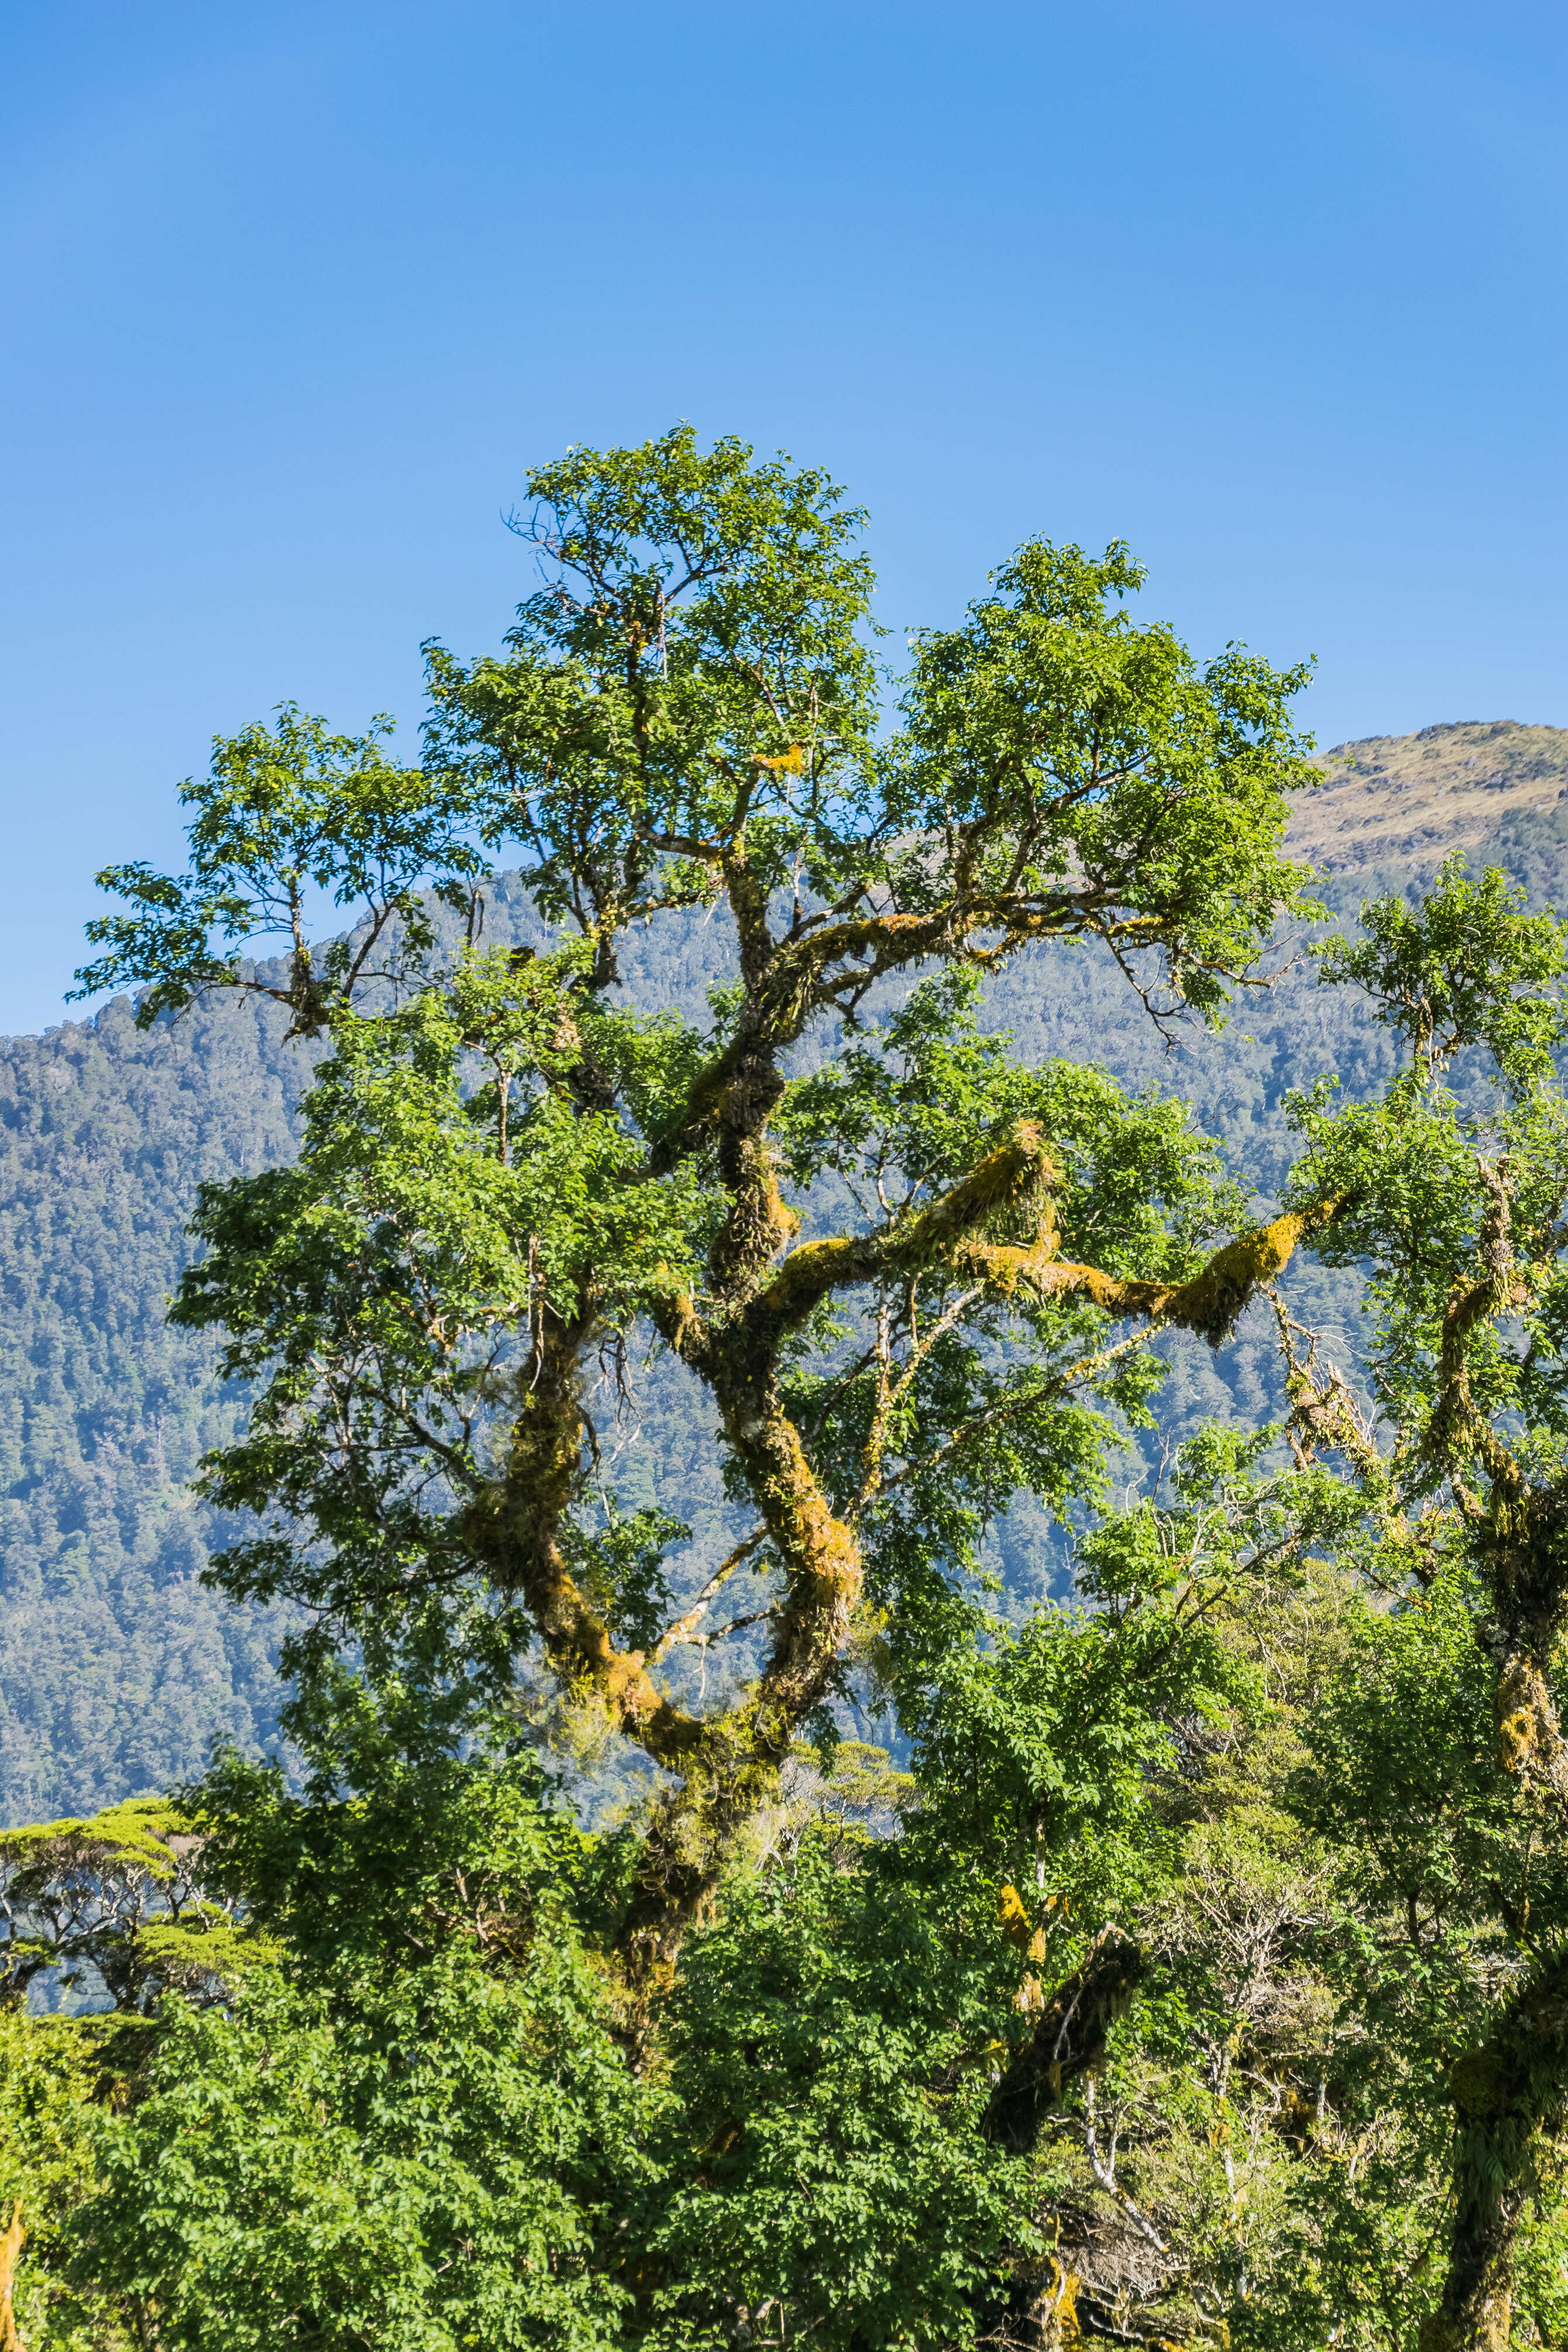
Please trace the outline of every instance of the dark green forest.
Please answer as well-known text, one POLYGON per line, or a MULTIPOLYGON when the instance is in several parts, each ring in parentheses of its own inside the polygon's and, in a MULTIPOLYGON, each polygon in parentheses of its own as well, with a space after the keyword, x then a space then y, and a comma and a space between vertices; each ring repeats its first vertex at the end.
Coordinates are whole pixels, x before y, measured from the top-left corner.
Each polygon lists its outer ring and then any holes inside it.
POLYGON ((1310 666, 1193 652, 1145 609, 1136 559, 1030 539, 888 670, 862 516, 823 474, 678 429, 638 449, 574 449, 527 482, 538 581, 495 653, 429 646, 418 755, 279 704, 185 783, 187 870, 108 867, 79 987, 98 1016, 6 1049, 5 1831, 0 1834, 0 2352, 681 2352, 808 2344, 826 2352, 1035 2352, 1085 2343, 1257 2352, 1492 2352, 1568 2342, 1568 930, 1552 910, 1568 835, 1553 731, 1467 722, 1315 757, 1295 713, 1310 666))

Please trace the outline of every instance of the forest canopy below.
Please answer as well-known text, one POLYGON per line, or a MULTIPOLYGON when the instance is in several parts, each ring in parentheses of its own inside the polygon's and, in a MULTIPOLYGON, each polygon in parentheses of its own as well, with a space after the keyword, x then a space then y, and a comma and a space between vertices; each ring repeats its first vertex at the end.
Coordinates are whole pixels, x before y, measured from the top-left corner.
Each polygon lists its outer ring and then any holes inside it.
POLYGON ((1326 791, 1290 710, 1304 680, 1233 646, 1205 665, 1139 610, 1132 557, 1025 541, 953 628, 916 634, 900 677, 881 673, 861 518, 823 476, 678 432, 638 451, 574 451, 528 484, 540 583, 495 657, 427 649, 430 713, 417 765, 282 705, 188 784, 189 870, 113 869, 84 990, 130 987, 90 1024, 7 1048, 8 1471, 4 1764, 7 2010, 0 2061, 0 2326, 30 2347, 909 2345, 1550 2346, 1568 2325, 1560 2177, 1568 2101, 1568 1769, 1557 1688, 1565 1612, 1563 938, 1548 903, 1566 829, 1555 730, 1461 724, 1335 754, 1326 791), (325 891, 342 925, 313 941, 303 909, 325 891))

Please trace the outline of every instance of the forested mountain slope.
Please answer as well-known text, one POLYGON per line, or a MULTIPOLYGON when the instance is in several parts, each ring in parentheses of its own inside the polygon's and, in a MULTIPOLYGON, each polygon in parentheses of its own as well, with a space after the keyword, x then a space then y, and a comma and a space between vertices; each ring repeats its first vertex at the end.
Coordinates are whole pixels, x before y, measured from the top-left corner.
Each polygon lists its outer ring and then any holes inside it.
MULTIPOLYGON (((0 1045, 0 1241, 7 1310, 0 1332, 0 1816, 15 1821, 89 1809, 196 1770, 220 1731, 248 1746, 268 1735, 276 1625, 233 1611, 196 1580, 222 1528, 183 1491, 200 1454, 233 1429, 240 1403, 217 1390, 211 1343, 165 1328, 163 1306, 190 1250, 184 1231, 198 1182, 287 1157, 310 1054, 283 1038, 284 1015, 258 999, 227 998, 142 1034, 121 998, 92 1020, 0 1045)), ((1331 1070, 1352 1095, 1376 1087, 1391 1067, 1384 1039, 1347 998, 1316 991, 1288 940, 1277 985, 1242 1002, 1222 1036, 1194 1034, 1168 1053, 1108 959, 1059 946, 1018 961, 991 989, 987 1021, 1013 1030, 1022 1057, 1102 1061, 1128 1084, 1184 1096, 1264 1195, 1277 1187, 1289 1153, 1280 1107, 1289 1087, 1331 1070)), ((1368 890, 1418 880, 1455 846, 1515 872, 1541 904, 1568 894, 1568 730, 1464 723, 1346 746, 1324 760, 1328 783, 1298 820, 1299 847, 1328 869, 1327 899, 1347 919, 1368 890)), ((632 1499, 656 1472, 673 1480, 701 1553, 721 1544, 726 1514, 703 1430, 672 1375, 650 1384, 641 1429, 616 1471, 632 1499)), ((1255 1321, 1213 1362, 1195 1342, 1179 1349, 1166 1401, 1182 1426, 1203 1413, 1265 1418, 1275 1394, 1268 1336, 1255 1321)), ((727 932, 720 919, 694 924, 626 976, 639 1002, 698 1010, 728 967, 727 932)), ((1016 1515, 1001 1534, 1002 1564, 1020 1601, 1039 1591, 1054 1562, 1039 1526, 1016 1515)), ((1306 1268, 1297 1290, 1314 1322, 1347 1324, 1352 1286, 1306 1268)), ((490 937, 527 936, 532 917, 504 883, 491 894, 490 937)))
POLYGON ((246 1001, 226 1000, 184 1022, 139 1034, 123 998, 89 1022, 10 1042, 0 1052, 0 1220, 6 1312, 0 1331, 0 1430, 4 1430, 4 1605, 0 1614, 0 1803, 11 1820, 98 1805, 122 1790, 153 1788, 198 1764, 214 1732, 254 1739, 271 1704, 268 1626, 237 1615, 196 1581, 216 1528, 183 1491, 200 1454, 234 1427, 237 1405, 218 1393, 212 1347, 165 1328, 162 1309, 188 1248, 182 1230, 198 1181, 288 1155, 304 1066, 274 1021, 246 1001))

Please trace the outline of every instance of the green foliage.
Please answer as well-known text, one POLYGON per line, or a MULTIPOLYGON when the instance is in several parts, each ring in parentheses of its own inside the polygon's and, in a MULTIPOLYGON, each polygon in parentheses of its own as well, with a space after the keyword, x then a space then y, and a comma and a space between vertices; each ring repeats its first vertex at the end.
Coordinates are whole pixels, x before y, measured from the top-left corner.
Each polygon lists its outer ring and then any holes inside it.
POLYGON ((1369 1513, 1354 1558, 1394 1607, 1357 1645, 1350 1686, 1338 1692, 1315 1736, 1324 1753, 1316 1801, 1345 1842, 1359 1999, 1384 2031, 1379 2062, 1417 2115, 1442 2068, 1453 2204, 1440 2305, 1422 2337, 1436 2349, 1504 2340, 1531 2200, 1552 2170, 1568 2112, 1568 2059, 1563 2040, 1564 1847, 1561 1825, 1568 1761, 1558 1710, 1568 1591, 1561 1535, 1565 1496, 1561 1355, 1568 1111, 1549 1057, 1562 1018, 1553 997, 1520 992, 1560 979, 1565 952, 1553 919, 1526 917, 1496 872, 1473 887, 1453 868, 1415 919, 1384 905, 1363 950, 1338 951, 1338 966, 1375 992, 1413 1053, 1384 1103, 1336 1112, 1323 1086, 1293 1108, 1310 1148, 1291 1180, 1297 1197, 1335 1198, 1325 1253, 1368 1263, 1381 1431, 1358 1415, 1342 1380, 1288 1345, 1298 1446, 1339 1454, 1369 1513), (1458 1050, 1474 1045, 1495 1087, 1489 1098, 1449 1091, 1439 1073, 1458 1050))
MULTIPOLYGON (((527 1380, 529 1339, 554 1298, 602 1265, 595 1297, 602 1326, 623 1338, 638 1315, 692 1279, 695 1245, 714 1214, 703 1187, 684 1171, 660 1187, 636 1186, 637 1140, 611 1111, 582 1115, 559 1083, 560 976, 578 960, 574 950, 523 963, 520 992, 504 988, 516 960, 499 950, 460 966, 452 996, 426 992, 396 1014, 342 1022, 307 1105, 305 1143, 298 1164, 204 1193, 197 1224, 208 1252, 185 1280, 174 1318, 190 1328, 221 1322, 231 1337, 222 1362, 229 1375, 265 1381, 246 1437, 215 1462, 202 1491, 223 1510, 272 1511, 313 1528, 325 1550, 270 1532, 224 1555, 218 1571, 236 1592, 268 1600, 281 1590, 382 1647, 398 1640, 411 1602, 416 1643, 432 1634, 422 1595, 460 1580, 471 1559, 451 1505, 483 1481, 498 1399, 509 1379, 527 1380), (464 1081, 475 1032, 502 1062, 504 1083, 475 1093, 464 1081)), ((597 1563, 639 1625, 647 1609, 648 1529, 660 1525, 654 1558, 682 1523, 637 1519, 641 1543, 600 1545, 597 1563)), ((322 1619, 288 1648, 287 1664, 297 1674, 321 1654, 322 1619)))
POLYGON ((625 2298, 607 2249, 616 2205, 638 2189, 641 2095, 609 2036, 612 2013, 572 1922, 571 1892, 583 1858, 579 1834, 541 1803, 537 1765, 374 1759, 360 1748, 372 1794, 298 1799, 274 1773, 223 1758, 201 1790, 205 1863, 242 1905, 251 1935, 267 1930, 275 1965, 252 1969, 228 2007, 204 2012, 172 1996, 130 2112, 103 2125, 100 2185, 75 2226, 78 2270, 156 2318, 170 2347, 353 2346, 562 2345, 575 2352, 616 2343, 625 2298))
MULTIPOLYGON (((918 982, 901 1004, 787 1090, 775 1123, 788 1178, 803 1193, 826 1171, 839 1178, 869 1228, 931 1200, 1023 1119, 1034 1119, 1050 1138, 1054 1155, 1053 1202, 1065 1255, 1102 1255, 1107 1270, 1178 1280, 1197 1265, 1203 1244, 1245 1214, 1245 1196, 1224 1179, 1214 1140, 1194 1129, 1186 1105, 1149 1092, 1130 1102, 1113 1076, 1092 1064, 1055 1060, 1035 1068, 1020 1063, 1010 1030, 979 1027, 982 984, 974 972, 959 968, 918 982)), ((1017 1208, 1002 1207, 991 1230, 998 1240, 1017 1239, 1026 1230, 1017 1208)))
POLYGON ((331 735, 321 719, 284 703, 271 730, 258 722, 215 744, 209 777, 183 784, 179 798, 196 812, 189 831, 192 865, 184 878, 162 877, 142 863, 104 869, 99 885, 129 901, 135 912, 92 919, 88 939, 110 951, 79 975, 80 996, 90 996, 124 981, 157 975, 138 1002, 136 1022, 144 1028, 211 988, 244 984, 292 1003, 288 988, 245 975, 239 950, 258 939, 283 932, 292 942, 292 980, 306 994, 294 1007, 298 1026, 313 1031, 331 1003, 369 979, 395 980, 434 945, 434 934, 419 884, 431 881, 460 909, 472 901, 466 885, 483 866, 471 837, 472 814, 451 778, 435 789, 424 771, 395 769, 382 751, 393 723, 379 717, 362 739, 331 735), (354 938, 330 943, 315 964, 306 939, 310 892, 329 893, 332 905, 364 912, 354 938))
POLYGON ((1455 1561, 1420 1595, 1392 1612, 1358 1611, 1352 1653, 1311 1727, 1312 1767, 1302 1792, 1375 1914, 1403 1918, 1411 1930, 1387 1965, 1390 1995, 1426 2011, 1435 2048, 1458 2046, 1465 2023, 1451 2015, 1452 2004, 1479 1997, 1491 1963, 1508 1953, 1510 1939, 1498 1911, 1499 1891, 1517 1916, 1562 1897, 1549 1857, 1516 1844, 1520 1799, 1493 1770, 1492 1673, 1473 1635, 1479 1596, 1462 1562, 1455 1561))
MULTIPOLYGON (((1120 1425, 1152 1426, 1149 1401, 1163 1374, 1154 1350, 1125 1342, 1107 1349, 1115 1319, 1085 1296, 969 1296, 941 1264, 886 1300, 883 1344, 906 1350, 896 1381, 860 1326, 825 1317, 805 1329, 785 1391, 838 1501, 848 1502, 865 1472, 868 1442, 880 1416, 876 1493, 863 1521, 870 1601, 889 1615, 881 1662, 909 1654, 911 1673, 927 1671, 950 1616, 941 1596, 984 1571, 985 1537, 1000 1507, 1023 1494, 1057 1512, 1102 1499, 1120 1425), (1097 1392, 1117 1421, 1086 1401, 1097 1392)), ((777 1121, 786 1171, 806 1210, 825 1178, 832 1212, 853 1228, 900 1234, 975 1161, 1027 1121, 1051 1139, 1050 1213, 1063 1258, 1089 1257, 1110 1273, 1178 1281, 1196 1268, 1205 1244, 1243 1215, 1240 1197, 1181 1105, 1149 1095, 1131 1101, 1104 1071, 1078 1065, 1018 1066, 1007 1031, 979 1032, 974 976, 960 971, 921 982, 900 1008, 786 1092, 777 1121)), ((1038 1207, 1000 1202, 984 1230, 1004 1245, 1024 1237, 1038 1207)), ((968 1619, 962 1608, 952 1621, 966 1643, 968 1619)))
POLYGON ((671 1615, 674 1597, 665 1565, 667 1552, 690 1538, 691 1527, 661 1510, 644 1508, 623 1514, 616 1496, 605 1492, 600 1523, 585 1527, 568 1521, 562 1529, 561 1548, 576 1580, 597 1605, 615 1638, 627 1649, 651 1650, 671 1615))
POLYGON ((514 1979, 499 1981, 456 1953, 380 1983, 339 1983, 331 1998, 256 1979, 231 2015, 193 2011, 172 2002, 142 2096, 132 2115, 105 2126, 100 2185, 76 2221, 79 2267, 110 2291, 156 2312, 161 2342, 204 2352, 279 2346, 364 2347, 561 2347, 574 2352, 616 2344, 622 2296, 593 2263, 632 2129, 635 2091, 598 2024, 592 1986, 574 1955, 545 1945, 514 1979))
POLYGON ((847 1869, 819 1830, 762 1883, 738 1888, 721 1924, 690 1946, 664 2025, 679 2139, 667 2147, 668 2180, 651 2242, 663 2278, 652 2299, 662 2341, 688 2343, 742 2317, 769 2341, 781 2322, 826 2346, 902 2345, 934 2348, 968 2341, 1005 2256, 1039 2249, 1035 2207, 1046 2182, 985 2147, 975 2128, 990 2084, 982 2057, 1006 2008, 1006 1948, 993 1930, 879 1864, 885 1853, 847 1869))
MULTIPOLYGON (((1165 626, 1136 627, 1116 605, 1143 577, 1121 547, 1100 561, 1029 541, 958 630, 917 637, 899 733, 876 740, 868 562, 853 546, 863 519, 825 476, 723 441, 705 455, 686 426, 636 449, 575 452, 528 478, 526 531, 553 575, 520 610, 506 657, 463 664, 431 646, 425 785, 384 765, 375 739, 336 740, 288 708, 276 736, 254 728, 218 750, 210 784, 192 784, 194 866, 183 882, 132 868, 105 877, 150 913, 101 919, 97 935, 112 947, 83 985, 147 981, 169 1004, 225 979, 252 985, 209 941, 281 930, 300 957, 303 882, 365 908, 362 948, 293 981, 308 1026, 369 967, 353 961, 388 925, 417 958, 430 944, 409 894, 417 877, 459 898, 473 870, 469 840, 521 845, 524 879, 544 915, 592 938, 600 978, 615 976, 617 935, 642 914, 728 896, 745 922, 783 886, 811 887, 843 918, 879 890, 911 915, 962 908, 953 945, 989 924, 1005 935, 990 962, 1032 937, 1090 931, 1128 957, 1156 950, 1180 995, 1213 1013, 1230 974, 1254 959, 1278 910, 1304 908, 1303 875, 1280 858, 1285 793, 1313 781, 1288 709, 1307 672, 1279 673, 1234 648, 1203 671, 1165 626)), ((767 1017, 796 1033, 815 992, 849 1003, 865 981, 936 948, 944 929, 914 926, 889 959, 890 933, 803 910, 800 900, 767 1017)))
POLYGON ((374 1709, 363 1683, 344 1677, 332 1762, 342 1779, 302 1796, 289 1791, 279 1768, 254 1765, 231 1751, 219 1757, 188 1801, 202 1822, 204 1867, 242 1908, 248 1926, 279 1939, 311 1982, 342 1964, 405 1966, 431 1949, 463 1948, 507 1964, 560 1927, 586 1860, 585 1841, 565 1815, 544 1801, 548 1790, 536 1757, 455 1759, 423 1715, 423 1754, 397 1747, 393 1708, 374 1709))
POLYGON ((88 1821, 64 1821, 0 1832, 0 1987, 6 1998, 26 1993, 42 1978, 58 1991, 132 2012, 149 2011, 171 1984, 205 1991, 222 1987, 239 1962, 232 1921, 224 1906, 205 1893, 203 1843, 179 1805, 155 1799, 129 1801, 88 1821))
POLYGON ((1568 966, 1560 927, 1552 913, 1526 914, 1526 891, 1495 866, 1471 880, 1462 856, 1447 862, 1433 890, 1415 911, 1392 894, 1368 902, 1361 909, 1362 940, 1353 944, 1340 937, 1324 941, 1315 950, 1324 983, 1355 983, 1373 998, 1380 1023, 1399 1034, 1426 1080, 1467 1045, 1485 1047, 1509 1092, 1519 1097, 1552 1076, 1553 1050, 1568 1039, 1568 1017, 1556 987, 1568 966))
POLYGON ((61 2265, 74 2230, 76 2210, 94 2186, 97 2165, 95 2055, 81 2035, 61 2021, 32 2020, 13 2001, 0 2007, 0 2214, 20 2244, 10 2247, 12 2310, 27 2352, 127 2352, 132 2338, 121 2330, 112 2307, 96 2291, 69 2286, 61 2265))
POLYGON ((503 657, 460 664, 438 646, 429 646, 430 743, 443 761, 460 766, 487 802, 488 839, 516 838, 526 846, 525 878, 546 917, 612 932, 650 908, 712 899, 715 887, 702 845, 743 823, 761 888, 776 889, 804 858, 813 879, 837 851, 866 833, 876 675, 869 650, 870 565, 853 545, 865 518, 822 473, 777 461, 753 466, 750 448, 730 437, 701 454, 689 426, 636 450, 577 451, 528 477, 525 532, 554 575, 521 607, 503 657))
MULTIPOLYGON (((1533 1267, 1529 1292, 1496 1300, 1526 1310, 1526 1330, 1544 1340, 1557 1327, 1562 1278, 1555 1266, 1554 1231, 1568 1171, 1568 1117, 1561 1096, 1537 1089, 1514 1107, 1472 1112, 1439 1084, 1428 1087, 1412 1072, 1397 1081, 1384 1102, 1336 1110, 1331 1085, 1298 1100, 1293 1113, 1308 1147, 1290 1180, 1293 1200, 1337 1198, 1343 1203, 1321 1247, 1328 1264, 1369 1264, 1366 1301, 1375 1319, 1366 1352, 1378 1395, 1436 1484, 1451 1467, 1437 1445, 1451 1419, 1445 1353, 1455 1287, 1491 1285, 1497 1269, 1499 1185, 1506 1189, 1508 1238, 1501 1279, 1506 1291, 1515 1260, 1533 1267)), ((1474 1404, 1487 1416, 1519 1407, 1528 1394, 1550 1428, 1557 1425, 1555 1367, 1548 1349, 1521 1346, 1508 1325, 1487 1317, 1467 1334, 1466 1379, 1474 1404)), ((1468 1423, 1459 1442, 1479 1442, 1481 1423, 1468 1423)))
MULTIPOLYGON (((1032 541, 994 576, 994 593, 973 605, 962 628, 918 633, 889 810, 893 826, 923 846, 904 851, 900 876, 940 900, 950 889, 993 888, 1004 897, 1058 887, 1072 859, 1109 901, 1139 906, 1129 942, 1176 923, 1167 933, 1167 971, 1175 998, 1212 1016, 1226 1001, 1226 976, 1247 964, 1280 906, 1281 788, 1314 782, 1288 705, 1309 679, 1309 664, 1280 673, 1235 646, 1202 669, 1167 625, 1133 624, 1121 601, 1144 584, 1146 570, 1119 543, 1100 558, 1032 541), (933 865, 922 844, 942 840, 946 855, 933 865)), ((1292 910, 1316 910, 1292 891, 1292 910)))

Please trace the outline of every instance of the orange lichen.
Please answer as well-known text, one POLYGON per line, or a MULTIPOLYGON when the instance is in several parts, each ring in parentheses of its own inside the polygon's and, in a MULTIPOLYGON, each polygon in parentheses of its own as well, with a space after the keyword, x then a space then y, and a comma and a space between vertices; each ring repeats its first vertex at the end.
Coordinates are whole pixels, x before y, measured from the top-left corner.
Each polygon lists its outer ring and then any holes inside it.
POLYGON ((15 2316, 14 2301, 16 2270, 27 2234, 23 2221, 23 2208, 19 2199, 13 2203, 9 2223, 0 2237, 0 2352, 26 2352, 15 2316))

